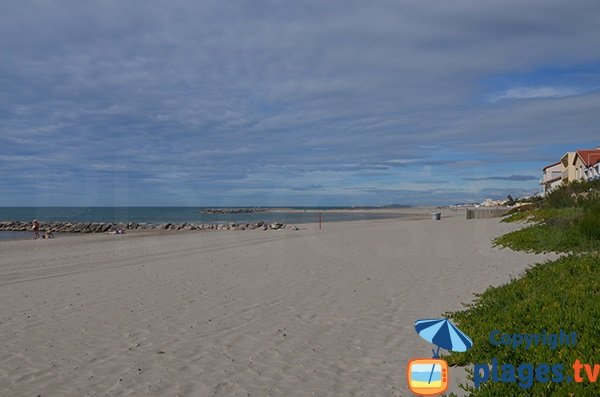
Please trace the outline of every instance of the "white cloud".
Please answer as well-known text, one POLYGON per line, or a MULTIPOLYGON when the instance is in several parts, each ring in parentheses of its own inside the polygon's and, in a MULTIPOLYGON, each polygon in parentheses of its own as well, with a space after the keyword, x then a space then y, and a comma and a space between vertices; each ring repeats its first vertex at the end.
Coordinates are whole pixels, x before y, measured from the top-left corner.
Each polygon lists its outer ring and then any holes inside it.
POLYGON ((584 94, 585 93, 590 91, 590 89, 585 89, 573 87, 554 87, 546 86, 528 87, 524 86, 522 87, 514 87, 500 92, 491 96, 491 101, 494 102, 507 99, 533 99, 556 98, 560 98, 584 94))

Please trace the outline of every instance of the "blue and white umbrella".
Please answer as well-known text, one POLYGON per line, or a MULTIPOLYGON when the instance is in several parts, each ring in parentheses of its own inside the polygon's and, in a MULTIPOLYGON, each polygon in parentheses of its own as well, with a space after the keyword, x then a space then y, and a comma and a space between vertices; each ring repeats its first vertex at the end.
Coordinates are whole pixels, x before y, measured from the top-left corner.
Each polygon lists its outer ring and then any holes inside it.
MULTIPOLYGON (((433 358, 439 358, 439 349, 443 348, 450 351, 460 352, 464 352, 471 348, 473 344, 472 340, 445 317, 440 319, 433 319, 417 320, 415 323, 415 329, 420 336, 427 341, 437 346, 437 351, 433 350, 433 358)), ((429 382, 431 382, 431 378, 433 374, 434 367, 432 367, 432 371, 430 375, 429 382)))
POLYGON ((437 346, 447 350, 458 352, 464 352, 471 348, 473 344, 472 340, 447 319, 445 317, 440 319, 435 319, 417 320, 415 323, 415 329, 420 336, 427 341, 437 346))

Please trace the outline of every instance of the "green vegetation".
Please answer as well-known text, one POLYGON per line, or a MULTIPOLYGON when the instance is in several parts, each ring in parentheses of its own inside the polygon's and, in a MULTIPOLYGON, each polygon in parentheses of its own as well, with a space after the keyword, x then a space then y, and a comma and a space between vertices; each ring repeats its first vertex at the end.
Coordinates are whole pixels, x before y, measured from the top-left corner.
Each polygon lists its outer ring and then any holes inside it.
POLYGON ((573 182, 569 184, 563 185, 551 192, 544 200, 543 205, 548 208, 566 208, 579 206, 587 201, 599 198, 600 192, 600 181, 595 181, 591 182, 573 182))
POLYGON ((600 241, 600 200, 588 204, 584 209, 583 217, 580 220, 578 225, 580 234, 589 241, 600 241))
POLYGON ((496 245, 510 248, 515 250, 540 253, 545 252, 577 252, 596 251, 600 250, 599 223, 598 214, 594 214, 582 218, 577 224, 562 226, 557 226, 549 224, 538 224, 501 236, 494 241, 496 245))
MULTIPOLYGON (((510 363, 517 366, 523 363, 533 363, 565 364, 565 375, 572 375, 573 371, 568 369, 576 359, 588 363, 600 363, 600 302, 597 298, 600 294, 600 256, 592 253, 580 256, 567 256, 555 261, 538 264, 524 273, 523 277, 502 286, 485 290, 468 310, 448 314, 475 342, 473 348, 465 353, 454 353, 445 358, 452 365, 467 365, 471 363, 489 363, 494 356, 501 363, 510 363), (552 350, 542 345, 529 349, 494 346, 487 342, 490 332, 496 329, 509 333, 558 333, 562 328, 566 332, 577 331, 577 343, 576 347, 562 346, 552 350)), ((486 383, 476 390, 464 385, 463 389, 478 397, 519 395, 546 396, 568 396, 570 392, 578 396, 600 396, 600 378, 598 383, 534 383, 532 388, 527 390, 501 383, 486 383)))
MULTIPOLYGON (((600 273, 600 183, 574 183, 557 189, 542 202, 511 214, 503 221, 508 222, 528 222, 532 225, 495 239, 495 244, 517 250, 535 252, 561 252, 569 254, 557 260, 535 265, 518 278, 500 287, 491 287, 482 294, 464 311, 445 314, 456 322, 475 342, 473 348, 465 353, 452 353, 446 358, 451 365, 465 365, 471 368, 473 363, 489 363, 495 357, 499 363, 509 363, 517 367, 522 363, 541 364, 563 364, 565 376, 573 375, 572 363, 577 359, 585 363, 600 363, 600 273), (558 333, 561 329, 567 332, 577 332, 577 346, 560 346, 555 350, 540 346, 530 349, 495 346, 488 342, 489 333, 496 328, 505 333, 558 333)), ((477 389, 469 385, 460 385, 471 397, 512 396, 600 396, 600 376, 596 383, 548 383, 534 382, 531 388, 524 389, 515 384, 485 382, 477 389)))
POLYGON ((579 252, 596 251, 600 249, 600 182, 577 182, 560 187, 547 196, 544 201, 533 207, 523 210, 517 210, 502 221, 507 222, 513 222, 522 221, 535 223, 530 226, 502 236, 495 240, 496 245, 522 251, 539 252, 579 252))
POLYGON ((579 207, 559 208, 549 208, 543 207, 541 208, 531 208, 513 212, 503 219, 502 222, 509 223, 520 221, 535 222, 541 222, 548 221, 559 225, 561 221, 564 223, 572 223, 583 214, 583 208, 579 207))

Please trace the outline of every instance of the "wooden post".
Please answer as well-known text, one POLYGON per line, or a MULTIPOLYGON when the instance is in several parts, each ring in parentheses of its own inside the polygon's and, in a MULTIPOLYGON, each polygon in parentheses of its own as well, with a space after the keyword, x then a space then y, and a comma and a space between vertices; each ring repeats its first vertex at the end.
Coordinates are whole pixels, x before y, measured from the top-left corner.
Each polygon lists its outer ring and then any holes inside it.
POLYGON ((322 227, 322 214, 320 211, 319 216, 319 228, 321 231, 322 227))

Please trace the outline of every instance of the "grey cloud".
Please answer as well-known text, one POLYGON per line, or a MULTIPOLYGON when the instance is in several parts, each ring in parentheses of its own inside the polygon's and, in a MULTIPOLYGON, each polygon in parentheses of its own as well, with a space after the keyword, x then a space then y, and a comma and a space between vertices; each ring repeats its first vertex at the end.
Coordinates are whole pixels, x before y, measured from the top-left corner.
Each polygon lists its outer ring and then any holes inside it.
POLYGON ((508 176, 498 176, 476 177, 469 177, 463 178, 464 180, 473 181, 495 180, 508 181, 526 181, 537 180, 540 178, 535 176, 529 175, 512 175, 508 176))
POLYGON ((570 87, 566 86, 559 87, 542 86, 538 87, 514 87, 492 95, 491 100, 493 102, 506 99, 526 99, 549 98, 559 98, 578 95, 594 90, 594 88, 592 87, 584 89, 576 87, 570 87))
MULTIPOLYGON (((561 95, 539 102, 540 92, 509 92, 511 87, 503 87, 498 95, 529 97, 532 101, 490 103, 481 81, 491 76, 559 64, 579 65, 599 62, 594 52, 600 31, 595 0, 567 4, 560 1, 519 2, 515 0, 474 3, 466 0, 446 4, 427 0, 399 2, 305 2, 301 3, 192 1, 161 2, 157 1, 94 1, 85 3, 25 1, 4 3, 0 17, 0 51, 6 55, 0 64, 0 155, 34 156, 40 163, 57 172, 73 166, 82 170, 72 178, 93 177, 98 173, 136 176, 167 186, 188 182, 190 191, 208 189, 208 185, 231 186, 255 183, 255 188, 272 189, 268 178, 325 178, 382 177, 430 167, 459 179, 467 168, 478 169, 533 157, 541 161, 540 140, 557 144, 587 142, 597 139, 599 94, 590 91, 576 97, 561 95)), ((0 163, 23 176, 32 171, 28 159, 17 157, 0 163)), ((98 187, 109 177, 97 175, 98 187)))

